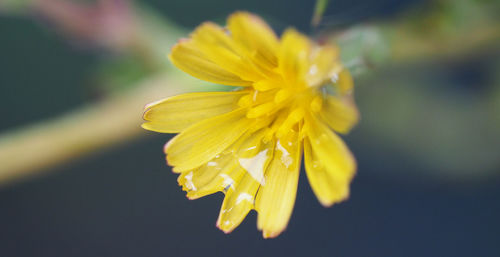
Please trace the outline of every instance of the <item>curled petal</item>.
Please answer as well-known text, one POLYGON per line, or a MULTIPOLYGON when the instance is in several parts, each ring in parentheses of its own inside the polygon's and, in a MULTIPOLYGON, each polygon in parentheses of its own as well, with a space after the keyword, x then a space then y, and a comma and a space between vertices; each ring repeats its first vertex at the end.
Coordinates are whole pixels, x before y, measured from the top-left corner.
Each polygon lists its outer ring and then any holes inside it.
POLYGON ((306 173, 310 184, 314 192, 321 204, 325 206, 330 206, 335 203, 347 198, 349 193, 349 185, 355 173, 356 167, 356 163, 352 155, 341 139, 330 130, 325 125, 318 122, 316 118, 310 116, 309 121, 307 136, 304 147, 306 173))
POLYGON ((340 98, 328 95, 325 100, 321 109, 320 115, 323 121, 325 121, 331 128, 340 133, 345 133, 349 132, 354 125, 359 121, 359 113, 357 109, 350 96, 345 96, 340 98))

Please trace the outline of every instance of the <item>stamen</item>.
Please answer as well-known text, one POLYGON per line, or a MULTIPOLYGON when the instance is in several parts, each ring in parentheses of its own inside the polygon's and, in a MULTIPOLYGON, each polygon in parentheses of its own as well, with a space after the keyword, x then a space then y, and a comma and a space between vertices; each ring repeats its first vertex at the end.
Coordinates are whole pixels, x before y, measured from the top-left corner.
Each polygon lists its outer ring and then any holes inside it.
POLYGON ((238 102, 238 106, 243 107, 247 107, 251 106, 253 101, 252 100, 252 96, 250 95, 245 95, 240 98, 238 102))
POLYGON ((255 90, 262 91, 267 91, 269 90, 277 87, 277 85, 270 80, 263 80, 253 83, 253 86, 255 90))
POLYGON ((264 127, 266 127, 273 121, 274 117, 274 116, 270 117, 261 117, 257 119, 255 123, 249 130, 249 132, 254 132, 264 127))
POLYGON ((302 140, 307 136, 307 133, 309 129, 308 123, 307 122, 303 122, 303 124, 301 128, 300 129, 299 135, 299 139, 302 140))
POLYGON ((275 108, 275 104, 272 102, 268 102, 263 104, 262 104, 252 108, 247 112, 247 118, 256 118, 264 115, 269 113, 275 108))
POLYGON ((270 142, 273 137, 275 133, 282 124, 286 118, 286 114, 285 116, 283 112, 281 113, 279 113, 277 117, 274 121, 270 128, 267 131, 263 139, 264 144, 265 143, 270 142))
POLYGON ((287 118, 286 119, 280 127, 277 132, 277 137, 280 138, 287 134, 294 125, 303 119, 305 112, 303 108, 298 108, 294 110, 287 116, 287 118))
POLYGON ((289 90, 285 89, 280 89, 276 94, 274 100, 274 102, 278 104, 283 102, 289 98, 292 94, 293 93, 289 90))
POLYGON ((319 96, 314 97, 314 98, 310 105, 311 111, 316 112, 317 112, 321 111, 322 105, 322 100, 321 96, 317 95, 319 96))

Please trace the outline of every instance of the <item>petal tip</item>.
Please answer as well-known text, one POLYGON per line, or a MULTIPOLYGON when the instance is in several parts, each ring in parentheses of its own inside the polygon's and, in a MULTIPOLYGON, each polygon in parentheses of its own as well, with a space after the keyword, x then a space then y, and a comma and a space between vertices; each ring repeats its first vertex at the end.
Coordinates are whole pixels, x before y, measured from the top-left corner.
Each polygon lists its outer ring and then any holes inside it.
POLYGON ((282 231, 263 231, 263 238, 266 239, 271 239, 275 238, 279 235, 280 235, 282 231))
POLYGON ((216 223, 216 227, 224 233, 226 234, 230 234, 234 229, 234 227, 227 227, 222 224, 221 225, 220 219, 221 218, 219 218, 216 223))
POLYGON ((346 191, 341 194, 341 195, 334 198, 318 198, 318 200, 323 207, 328 208, 336 204, 346 201, 349 197, 349 190, 347 189, 346 191))

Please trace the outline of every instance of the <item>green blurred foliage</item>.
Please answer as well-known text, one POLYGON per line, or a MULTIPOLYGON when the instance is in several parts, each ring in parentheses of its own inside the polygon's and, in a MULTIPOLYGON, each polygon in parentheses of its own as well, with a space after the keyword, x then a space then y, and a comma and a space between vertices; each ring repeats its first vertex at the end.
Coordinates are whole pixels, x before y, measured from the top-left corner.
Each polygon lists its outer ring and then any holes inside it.
POLYGON ((0 1, 0 12, 15 15, 23 14, 27 12, 33 1, 34 0, 4 0, 0 1))

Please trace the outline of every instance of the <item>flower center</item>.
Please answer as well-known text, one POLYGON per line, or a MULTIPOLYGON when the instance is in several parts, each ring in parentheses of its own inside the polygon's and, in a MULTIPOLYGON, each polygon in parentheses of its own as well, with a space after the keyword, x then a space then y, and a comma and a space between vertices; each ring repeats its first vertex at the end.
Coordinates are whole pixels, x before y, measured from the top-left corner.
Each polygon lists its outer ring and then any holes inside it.
POLYGON ((291 131, 299 132, 307 113, 315 113, 321 111, 323 99, 321 91, 314 88, 296 87, 297 88, 286 87, 288 88, 274 89, 266 91, 261 91, 253 89, 248 90, 248 94, 242 96, 239 100, 238 105, 243 108, 247 108, 246 118, 255 119, 254 131, 264 127, 269 127, 268 131, 263 141, 268 141, 274 137, 279 138, 286 137, 291 131))

